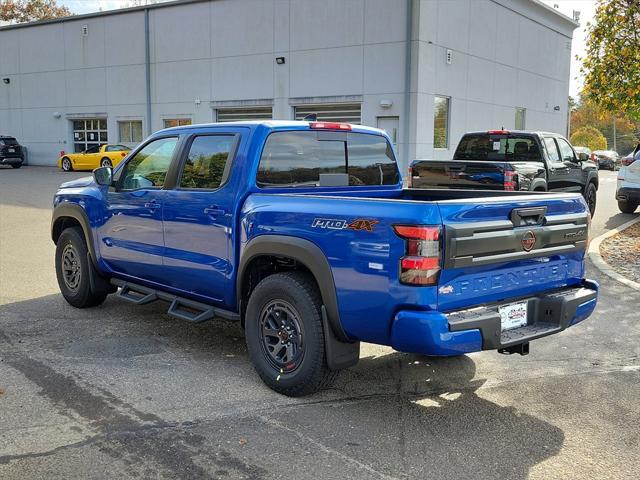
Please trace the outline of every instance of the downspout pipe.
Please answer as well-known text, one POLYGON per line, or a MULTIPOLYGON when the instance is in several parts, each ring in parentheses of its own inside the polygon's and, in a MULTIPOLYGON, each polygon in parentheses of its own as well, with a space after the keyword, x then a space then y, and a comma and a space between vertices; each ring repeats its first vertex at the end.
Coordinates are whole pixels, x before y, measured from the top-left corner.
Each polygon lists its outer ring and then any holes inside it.
POLYGON ((404 169, 401 175, 405 176, 407 172, 407 168, 410 161, 409 156, 410 146, 409 148, 411 117, 411 98, 412 54, 413 34, 414 0, 407 0, 406 29, 405 65, 404 119, 403 136, 404 149, 402 157, 404 169))
POLYGON ((145 45, 145 76, 146 98, 146 134, 148 137, 152 132, 151 122, 152 124, 151 109, 151 77, 150 54, 150 37, 149 10, 147 7, 144 11, 144 23, 145 45))

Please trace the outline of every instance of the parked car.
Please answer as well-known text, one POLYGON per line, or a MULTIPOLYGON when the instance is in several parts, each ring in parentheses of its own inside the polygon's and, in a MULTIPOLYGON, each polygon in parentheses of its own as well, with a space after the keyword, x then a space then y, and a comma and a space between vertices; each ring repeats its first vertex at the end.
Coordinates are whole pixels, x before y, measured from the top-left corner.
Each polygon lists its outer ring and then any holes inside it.
POLYGON ((634 213, 640 204, 640 143, 631 154, 622 159, 622 166, 618 174, 617 180, 616 197, 619 208, 623 213, 634 213))
POLYGON ((491 130, 464 134, 455 151, 453 160, 416 160, 411 163, 408 184, 415 188, 471 189, 575 192, 582 193, 589 206, 591 214, 595 212, 599 180, 596 164, 587 158, 587 152, 577 153, 565 138, 555 133, 524 131, 491 130))
POLYGON ((596 155, 596 161, 600 169, 605 169, 613 171, 618 170, 620 166, 620 157, 618 153, 614 151, 610 150, 601 150, 592 152, 596 155))
POLYGON ((61 155, 57 162, 58 167, 64 171, 81 170, 92 170, 99 167, 116 167, 130 151, 128 147, 121 145, 113 145, 104 144, 97 145, 79 153, 69 153, 61 152, 61 155))
POLYGON ((21 167, 24 161, 24 155, 23 148, 13 136, 0 136, 0 165, 9 165, 16 169, 21 167))
POLYGON ((360 340, 391 346, 398 351, 448 356, 483 350, 527 354, 530 340, 554 334, 587 318, 596 307, 598 284, 585 278, 584 255, 589 236, 589 212, 580 194, 544 194, 510 191, 403 190, 392 143, 384 131, 357 125, 322 122, 265 121, 176 127, 157 132, 135 149, 117 168, 97 168, 91 177, 67 182, 55 193, 52 226, 58 284, 65 299, 76 308, 98 306, 119 287, 119 297, 140 305, 159 300, 169 301, 168 314, 186 321, 199 322, 216 316, 242 322, 249 356, 260 377, 270 388, 292 397, 312 393, 331 381, 335 372, 358 362, 360 340))

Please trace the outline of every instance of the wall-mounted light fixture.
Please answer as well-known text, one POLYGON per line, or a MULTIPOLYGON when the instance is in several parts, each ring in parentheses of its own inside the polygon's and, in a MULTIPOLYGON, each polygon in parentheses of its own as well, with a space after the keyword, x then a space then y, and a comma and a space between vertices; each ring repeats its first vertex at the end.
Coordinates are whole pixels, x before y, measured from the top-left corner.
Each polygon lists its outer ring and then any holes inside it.
POLYGON ((383 99, 381 100, 380 100, 379 104, 381 108, 386 109, 391 108, 393 104, 393 101, 388 99, 383 99))
POLYGON ((553 107, 554 111, 560 111, 560 106, 557 105, 553 107))
POLYGON ((276 63, 279 65, 285 64, 286 62, 286 61, 285 57, 276 57, 276 63))
POLYGON ((2 80, 4 84, 10 84, 10 78, 3 78, 2 80))
POLYGON ((61 118, 62 116, 62 114, 61 113, 56 111, 56 112, 53 113, 53 117, 57 119, 61 118))

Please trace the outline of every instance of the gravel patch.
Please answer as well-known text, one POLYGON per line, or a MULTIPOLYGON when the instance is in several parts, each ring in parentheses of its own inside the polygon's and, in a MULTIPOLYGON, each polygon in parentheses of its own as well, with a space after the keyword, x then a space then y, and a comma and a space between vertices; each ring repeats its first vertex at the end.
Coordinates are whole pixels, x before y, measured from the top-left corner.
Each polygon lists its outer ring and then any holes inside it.
POLYGON ((629 279, 640 283, 640 223, 636 223, 623 231, 603 241, 600 247, 600 252, 605 262, 615 269, 619 273, 629 279))

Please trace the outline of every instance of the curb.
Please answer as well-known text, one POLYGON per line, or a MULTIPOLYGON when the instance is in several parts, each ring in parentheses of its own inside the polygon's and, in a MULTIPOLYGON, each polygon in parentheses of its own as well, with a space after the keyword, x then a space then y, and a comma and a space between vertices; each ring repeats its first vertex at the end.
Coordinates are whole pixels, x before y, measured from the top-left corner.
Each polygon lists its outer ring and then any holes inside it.
POLYGON ((634 219, 625 223, 614 229, 610 230, 596 238, 592 240, 588 252, 590 258, 594 265, 602 272, 617 281, 626 285, 635 290, 640 291, 640 284, 625 277, 614 270, 610 265, 605 262, 600 254, 600 245, 604 240, 617 234, 635 224, 640 222, 640 216, 634 219))

